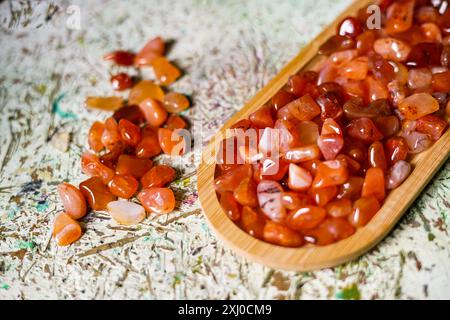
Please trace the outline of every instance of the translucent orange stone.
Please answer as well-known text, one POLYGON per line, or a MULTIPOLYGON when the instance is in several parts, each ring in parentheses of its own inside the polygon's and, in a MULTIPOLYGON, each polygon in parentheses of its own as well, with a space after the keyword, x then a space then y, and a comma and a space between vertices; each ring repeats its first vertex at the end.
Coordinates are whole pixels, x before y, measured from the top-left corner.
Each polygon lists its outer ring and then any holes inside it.
POLYGON ((401 160, 397 162, 388 170, 386 177, 386 188, 389 190, 395 189, 403 183, 409 175, 411 171, 411 166, 408 162, 401 160))
POLYGON ((270 127, 274 127, 273 110, 272 106, 268 105, 265 105, 261 107, 256 111, 249 116, 249 119, 254 127, 264 129, 262 128, 270 127))
POLYGON ((292 163, 289 166, 289 172, 288 185, 290 189, 297 191, 305 191, 311 186, 313 178, 310 172, 307 170, 299 166, 292 163))
POLYGON ((411 51, 411 47, 403 41, 393 38, 387 37, 389 38, 380 38, 374 42, 374 48, 375 52, 379 54, 384 58, 388 60, 399 62, 406 61, 411 51))
POLYGON ((368 89, 368 97, 370 102, 381 99, 388 99, 389 97, 389 92, 386 86, 382 81, 375 78, 371 76, 368 76, 365 80, 366 85, 368 89))
POLYGON ((229 218, 233 221, 237 221, 240 219, 241 215, 241 208, 240 204, 236 201, 233 195, 233 193, 228 191, 229 192, 224 192, 220 197, 220 204, 222 208, 229 218))
POLYGON ((107 208, 108 212, 115 221, 120 224, 125 225, 136 225, 146 218, 145 210, 142 206, 130 201, 118 200, 120 201, 113 201, 107 204, 107 208))
POLYGON ((129 94, 129 105, 138 105, 146 99, 151 98, 163 102, 165 94, 161 87, 157 85, 151 81, 147 80, 142 80, 134 86, 131 90, 129 94))
POLYGON ((165 165, 156 165, 141 177, 141 183, 144 188, 159 187, 163 187, 170 183, 175 179, 176 175, 176 171, 169 166, 165 165))
POLYGON ((324 120, 328 118, 336 119, 340 119, 343 114, 343 110, 340 102, 337 95, 335 93, 331 92, 327 92, 323 94, 322 94, 316 99, 317 103, 320 107, 321 111, 321 119, 324 120))
POLYGON ((315 122, 311 121, 302 121, 296 125, 296 130, 299 146, 303 146, 312 145, 316 144, 319 136, 319 127, 315 122))
POLYGON ((358 97, 363 98, 365 99, 368 94, 367 95, 367 90, 366 85, 364 80, 355 80, 343 77, 339 77, 335 79, 335 82, 342 86, 345 91, 346 97, 351 98, 358 97))
POLYGON ((166 154, 176 156, 183 155, 186 150, 187 146, 186 145, 186 141, 180 133, 179 129, 173 130, 166 128, 158 128, 158 140, 162 150, 166 154))
POLYGON ((431 72, 428 68, 416 68, 418 69, 413 69, 409 71, 408 78, 408 87, 412 90, 426 90, 430 89, 432 82, 433 76, 431 72))
POLYGON ((153 165, 153 161, 149 159, 143 158, 139 158, 135 156, 123 154, 119 156, 116 166, 115 173, 119 175, 131 175, 138 179, 140 179, 147 172, 151 169, 153 165))
POLYGON ((340 69, 339 74, 349 79, 358 80, 363 80, 366 78, 368 71, 369 67, 368 66, 368 58, 363 56, 355 59, 347 63, 340 69))
POLYGON ((365 144, 360 140, 347 136, 344 140, 344 146, 343 153, 344 153, 356 161, 360 162, 358 163, 363 163, 367 158, 367 148, 365 144))
POLYGON ((120 97, 94 97, 90 96, 92 97, 87 97, 85 101, 85 106, 88 108, 103 110, 108 111, 114 111, 122 107, 124 103, 123 99, 120 97))
POLYGON ((276 223, 271 221, 270 221, 265 224, 263 232, 263 236, 265 241, 278 245, 288 247, 300 247, 303 243, 303 239, 299 234, 285 226, 276 223))
POLYGON ((353 206, 353 210, 349 217, 349 221, 353 226, 357 228, 365 226, 372 218, 376 214, 380 208, 380 205, 378 201, 375 197, 370 197, 366 198, 361 198, 356 201, 353 206))
MULTIPOLYGON (((302 75, 296 74, 297 75, 290 76, 287 83, 287 87, 286 91, 298 97, 302 96, 307 80, 302 75)), ((281 107, 280 106, 276 106, 277 110, 281 107)))
POLYGON ((325 218, 327 214, 326 210, 322 208, 314 206, 305 206, 290 213, 286 220, 286 225, 291 229, 300 231, 306 229, 311 229, 315 227, 322 222, 325 218))
POLYGON ((120 74, 113 75, 110 80, 113 89, 117 91, 122 91, 131 88, 133 84, 133 80, 132 79, 128 74, 124 73, 118 73, 120 74))
POLYGON ((120 155, 124 153, 129 151, 131 149, 127 149, 127 145, 120 140, 114 145, 112 149, 102 155, 101 155, 99 159, 101 163, 110 168, 113 169, 115 163, 120 155))
MULTIPOLYGON (((279 119, 275 121, 274 129, 266 128, 263 132, 260 143, 260 149, 262 143, 267 146, 264 146, 262 151, 267 153, 268 149, 275 151, 280 151, 283 153, 287 152, 290 148, 297 147, 301 145, 302 141, 300 136, 302 133, 293 120, 287 120, 279 119), (267 145, 267 142, 271 142, 270 149, 267 145), (266 139, 270 137, 270 140, 266 139)), ((273 156, 277 156, 274 153, 273 156)))
POLYGON ((375 30, 366 30, 361 34, 356 37, 356 48, 358 51, 359 55, 363 55, 368 53, 369 51, 373 50, 373 45, 376 39, 376 35, 374 31, 375 30))
MULTIPOLYGON (((288 92, 287 91, 282 89, 283 90, 278 91, 270 100, 270 104, 274 109, 276 111, 280 110, 281 108, 285 106, 292 101, 296 99, 296 96, 293 91, 292 93, 288 92)), ((291 89, 293 88, 289 89, 292 91, 298 89, 291 89)), ((304 90, 304 88, 301 89, 304 90)))
POLYGON ((434 115, 427 115, 417 120, 416 130, 419 132, 424 133, 429 135, 434 139, 432 140, 437 140, 443 135, 446 130, 447 126, 447 122, 439 117, 434 115))
POLYGON ((232 192, 239 186, 240 182, 246 178, 252 177, 253 173, 251 164, 244 164, 232 169, 223 175, 217 177, 214 181, 214 187, 217 192, 222 193, 226 191, 230 191, 232 192))
POLYGON ((77 240, 81 237, 82 231, 80 226, 78 222, 72 218, 68 214, 61 212, 56 215, 54 222, 52 234, 56 241, 59 246, 65 246, 69 245, 77 240))
POLYGON ((360 118, 351 121, 347 128, 347 133, 352 137, 360 140, 364 142, 369 143, 379 140, 383 138, 382 134, 370 118, 360 118))
POLYGON ((167 188, 158 188, 155 187, 143 189, 138 195, 138 198, 142 205, 148 213, 164 214, 169 213, 173 211, 175 207, 175 198, 174 194, 172 190, 167 188))
POLYGON ((134 64, 139 66, 148 65, 156 58, 164 55, 165 51, 165 43, 160 37, 156 37, 147 42, 143 48, 136 55, 134 60, 134 64))
POLYGON ((247 178, 243 180, 242 180, 238 187, 234 190, 233 194, 236 201, 240 204, 244 206, 254 207, 258 206, 258 203, 256 189, 256 185, 252 179, 253 178, 247 178))
POLYGON ((337 34, 341 35, 342 36, 348 36, 354 38, 363 32, 363 27, 360 21, 353 17, 345 17, 338 26, 337 29, 337 34))
POLYGON ((128 51, 118 50, 107 54, 102 58, 107 61, 113 61, 115 64, 123 66, 131 66, 133 65, 135 56, 134 53, 128 51))
POLYGON ((386 13, 387 18, 386 23, 386 31, 390 34, 394 34, 406 31, 412 26, 414 14, 414 10, 415 0, 405 0, 396 2, 389 6, 386 13))
POLYGON ((74 219, 79 219, 86 215, 86 202, 84 197, 82 193, 74 186, 70 184, 66 183, 58 184, 58 192, 61 200, 64 207, 65 213, 74 219))
POLYGON ((318 167, 321 162, 321 160, 317 159, 312 160, 306 161, 301 163, 301 166, 306 169, 314 176, 316 175, 318 167))
POLYGON ((126 199, 131 198, 136 192, 139 186, 139 184, 135 177, 131 175, 115 175, 113 179, 109 182, 109 188, 112 194, 118 197, 126 199))
POLYGON ((439 92, 450 92, 450 71, 445 71, 447 72, 444 72, 433 74, 432 78, 432 82, 433 90, 439 92))
POLYGON ((348 170, 346 166, 342 162, 338 160, 329 160, 331 161, 326 161, 319 164, 315 178, 313 182, 313 188, 323 188, 327 187, 340 185, 346 182, 348 178, 348 170))
POLYGON ((315 145, 311 145, 302 147, 291 148, 285 153, 284 158, 286 161, 294 163, 298 163, 316 159, 319 159, 321 154, 319 149, 317 145, 313 144, 315 145))
POLYGON ((174 113, 179 113, 185 110, 189 107, 190 103, 188 99, 185 95, 178 93, 174 92, 170 92, 165 95, 163 103, 164 107, 167 111, 167 112, 174 113))
POLYGON ((322 154, 326 160, 334 160, 344 146, 344 140, 341 135, 335 134, 322 134, 318 139, 317 144, 320 149, 322 154))
POLYGON ((336 218, 345 217, 349 215, 352 211, 352 202, 348 199, 343 199, 333 201, 327 204, 325 207, 326 210, 330 216, 336 218))
POLYGON ((173 130, 178 129, 183 129, 187 128, 187 124, 185 120, 180 116, 175 114, 171 114, 168 118, 166 122, 166 128, 173 130))
POLYGON ((320 114, 320 108, 316 102, 312 99, 310 95, 306 95, 291 102, 286 106, 289 111, 293 116, 299 120, 310 120, 314 118, 320 114))
POLYGON ((334 52, 342 50, 346 50, 351 49, 355 47, 355 42, 351 37, 345 36, 336 35, 331 37, 330 37, 325 43, 320 46, 318 53, 320 54, 329 55, 334 52))
POLYGON ((297 210, 305 206, 314 204, 313 201, 308 195, 300 193, 289 191, 287 192, 283 192, 282 195, 282 204, 286 209, 291 210, 297 210))
POLYGON ((361 197, 361 193, 364 181, 364 178, 359 177, 355 176, 351 176, 345 183, 340 186, 339 185, 339 190, 337 196, 338 199, 344 199, 355 200, 361 197))
POLYGON ((101 139, 102 143, 108 151, 113 149, 115 144, 120 140, 120 134, 116 120, 112 117, 108 117, 105 122, 105 126, 101 139))
POLYGON ((109 183, 109 181, 113 178, 114 174, 114 170, 113 170, 100 162, 99 158, 95 155, 88 152, 84 152, 81 158, 81 166, 82 170, 86 175, 94 177, 100 177, 105 184, 109 183))
POLYGON ((141 138, 141 132, 140 128, 131 122, 125 119, 121 119, 119 122, 118 127, 122 141, 129 145, 134 146, 135 146, 140 142, 141 138))
POLYGON ((321 225, 317 227, 317 228, 305 230, 303 232, 305 241, 319 246, 324 246, 332 243, 336 241, 334 237, 327 229, 327 228, 321 226, 321 225))
POLYGON ((374 77, 386 83, 391 81, 395 79, 396 75, 395 70, 392 64, 391 64, 385 59, 380 55, 374 52, 369 52, 368 57, 368 62, 369 68, 372 72, 374 77))
POLYGON ((327 218, 320 226, 320 228, 325 230, 330 234, 331 234, 335 241, 337 241, 345 239, 351 236, 355 231, 355 229, 346 219, 342 218, 327 218))
POLYGON ((406 62, 406 66, 412 68, 418 68, 430 66, 436 66, 440 65, 443 48, 442 44, 436 43, 418 43, 412 47, 411 53, 410 53, 406 62))
POLYGON ((406 140, 402 137, 398 136, 390 138, 386 141, 385 146, 385 154, 389 165, 392 165, 398 161, 403 160, 405 160, 408 154, 409 149, 406 140))
POLYGON ((383 145, 381 142, 377 141, 370 145, 368 153, 368 158, 370 166, 375 168, 379 168, 383 170, 384 171, 386 171, 387 167, 387 163, 383 145))
POLYGON ((158 135, 152 127, 148 125, 142 129, 141 133, 142 137, 140 141, 136 147, 136 156, 140 158, 150 158, 160 154, 161 153, 161 149, 158 138, 158 135))
POLYGON ((262 212, 270 219, 277 222, 283 222, 286 216, 286 211, 282 204, 282 196, 283 188, 278 182, 269 180, 264 180, 259 182, 257 186, 257 196, 258 202, 262 212))
POLYGON ((242 229, 255 238, 262 239, 264 234, 264 228, 266 221, 263 214, 249 207, 243 207, 239 224, 242 229))
POLYGON ((439 103, 434 97, 427 93, 418 93, 410 96, 401 101, 398 106, 399 110, 406 119, 412 120, 416 120, 426 115, 434 112, 439 110, 439 103))
POLYGON ((338 154, 340 155, 336 156, 336 160, 338 160, 342 162, 344 166, 346 166, 347 167, 350 174, 356 174, 360 171, 361 167, 361 164, 355 160, 348 156, 344 154, 338 154))
POLYGON ((116 200, 116 197, 111 193, 106 185, 102 181, 99 177, 92 177, 80 183, 79 188, 81 192, 84 196, 92 209, 95 210, 105 210, 109 202, 116 200))
POLYGON ((138 105, 127 105, 119 109, 114 112, 113 117, 116 121, 120 121, 121 119, 125 119, 137 125, 139 125, 145 121, 144 117, 138 105))
POLYGON ((161 104, 156 99, 148 98, 140 102, 139 106, 146 120, 150 126, 155 127, 160 127, 166 120, 168 116, 167 112, 161 104))
POLYGON ((267 158, 255 165, 254 170, 254 179, 259 182, 263 180, 269 180, 280 181, 288 173, 289 163, 281 159, 273 159, 267 158))
POLYGON ((394 115, 390 116, 383 116, 377 117, 373 119, 374 123, 383 135, 385 139, 392 136, 398 133, 401 125, 398 117, 394 115))
POLYGON ((331 187, 317 188, 313 188, 309 189, 308 194, 313 198, 315 202, 318 206, 323 207, 329 202, 333 199, 334 199, 338 191, 338 190, 337 186, 329 186, 331 187))
POLYGON ((88 142, 90 147, 93 151, 97 152, 101 151, 104 147, 104 146, 101 140, 102 135, 105 127, 103 123, 98 121, 95 121, 91 127, 88 134, 88 142))
POLYGON ((374 197, 380 202, 384 199, 386 195, 385 188, 385 176, 383 170, 379 168, 369 168, 366 173, 366 174, 362 190, 362 197, 366 198, 370 197, 374 197))
POLYGON ((154 59, 150 63, 153 68, 155 75, 161 85, 169 85, 176 81, 181 75, 181 73, 179 69, 171 63, 164 57, 158 57, 154 59))

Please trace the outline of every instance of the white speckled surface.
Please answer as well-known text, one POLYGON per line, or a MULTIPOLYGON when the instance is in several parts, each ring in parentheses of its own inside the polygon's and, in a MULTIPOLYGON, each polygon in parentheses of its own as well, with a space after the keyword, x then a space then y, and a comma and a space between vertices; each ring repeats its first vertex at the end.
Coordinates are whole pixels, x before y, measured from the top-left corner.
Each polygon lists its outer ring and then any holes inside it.
POLYGON ((176 90, 192 95, 194 105, 185 115, 203 126, 202 136, 208 137, 236 110, 270 79, 299 49, 349 4, 349 0, 264 1, 187 0, 183 1, 4 1, 0 6, 0 298, 149 299, 223 299, 230 298, 255 299, 358 298, 369 299, 450 298, 450 227, 450 161, 446 164, 388 238, 373 250, 356 261, 336 268, 307 273, 279 272, 244 260, 221 246, 205 224, 195 190, 195 166, 192 155, 185 156, 189 165, 179 163, 180 179, 173 184, 179 203, 178 210, 166 217, 148 219, 137 227, 119 227, 103 212, 91 213, 83 219, 85 234, 79 242, 67 248, 58 248, 50 238, 52 218, 61 207, 55 192, 57 184, 64 180, 77 183, 85 179, 79 168, 79 156, 84 148, 89 124, 95 119, 105 119, 109 114, 84 110, 82 103, 86 95, 106 95, 111 93, 109 82, 109 65, 100 60, 103 54, 117 48, 138 50, 149 37, 158 35, 175 40, 169 55, 184 69, 186 75, 172 87, 176 90), (78 4, 81 10, 81 30, 69 30, 66 26, 68 16, 65 9, 71 4, 78 4), (66 152, 60 152, 69 134, 71 138, 66 152))

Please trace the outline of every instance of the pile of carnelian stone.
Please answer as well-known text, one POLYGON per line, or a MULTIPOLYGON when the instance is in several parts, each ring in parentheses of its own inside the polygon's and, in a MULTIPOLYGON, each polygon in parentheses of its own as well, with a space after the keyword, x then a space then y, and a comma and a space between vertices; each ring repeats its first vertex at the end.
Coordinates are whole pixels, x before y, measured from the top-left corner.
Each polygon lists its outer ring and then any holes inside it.
POLYGON ((129 90, 127 101, 120 96, 102 97, 88 97, 85 102, 86 107, 115 112, 103 122, 95 121, 89 131, 88 138, 89 150, 81 156, 81 170, 91 178, 80 183, 79 188, 67 183, 59 184, 58 191, 65 210, 56 216, 53 229, 53 235, 60 246, 68 245, 81 237, 82 229, 77 220, 86 215, 89 207, 94 210, 107 210, 113 219, 121 224, 130 225, 139 223, 146 217, 146 213, 165 214, 175 210, 175 197, 173 191, 166 186, 176 178, 176 172, 172 167, 165 165, 154 165, 152 158, 162 153, 175 156, 182 155, 186 149, 185 140, 179 131, 187 128, 187 122, 178 114, 189 107, 190 102, 184 95, 174 92, 165 92, 161 86, 167 86, 173 83, 181 74, 178 68, 165 58, 165 44, 160 37, 150 40, 138 54, 126 51, 114 51, 103 58, 113 62, 116 68, 139 68, 151 67, 154 73, 155 80, 137 80, 124 72, 117 73, 111 77, 112 88, 117 91, 129 90), (136 194, 140 204, 130 201, 136 194))
POLYGON ((286 85, 258 110, 232 127, 230 136, 224 140, 218 153, 214 186, 224 211, 240 228, 254 237, 280 246, 299 247, 307 243, 326 245, 349 237, 359 228, 367 224, 379 210, 388 192, 403 183, 412 170, 408 158, 427 149, 444 134, 450 114, 450 6, 448 1, 402 0, 403 1, 380 1, 382 28, 370 30, 366 21, 369 15, 364 7, 356 17, 347 17, 339 24, 336 34, 323 44, 318 52, 322 59, 317 68, 290 76, 286 85), (256 143, 251 142, 251 131, 256 132, 256 143))

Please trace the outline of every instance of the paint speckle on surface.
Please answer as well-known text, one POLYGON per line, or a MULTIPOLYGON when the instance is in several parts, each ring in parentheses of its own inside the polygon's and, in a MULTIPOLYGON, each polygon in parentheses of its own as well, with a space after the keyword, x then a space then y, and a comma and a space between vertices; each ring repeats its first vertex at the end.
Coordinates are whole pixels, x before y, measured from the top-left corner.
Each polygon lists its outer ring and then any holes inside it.
POLYGON ((33 241, 19 241, 17 245, 17 248, 20 249, 24 249, 31 250, 35 249, 35 248, 37 244, 33 241))
POLYGON ((60 104, 63 99, 64 99, 65 95, 66 94, 62 93, 53 101, 52 108, 52 112, 64 119, 76 119, 78 118, 77 115, 69 111, 65 111, 61 109, 61 105, 60 104))
POLYGON ((4 283, 0 285, 0 288, 6 290, 10 289, 10 286, 8 284, 4 283))
POLYGON ((46 211, 48 209, 49 205, 50 204, 46 201, 39 201, 36 206, 37 211, 41 213, 46 211))
POLYGON ((361 298, 361 294, 357 285, 358 284, 353 284, 349 286, 336 293, 336 297, 337 299, 350 300, 360 300, 361 298))

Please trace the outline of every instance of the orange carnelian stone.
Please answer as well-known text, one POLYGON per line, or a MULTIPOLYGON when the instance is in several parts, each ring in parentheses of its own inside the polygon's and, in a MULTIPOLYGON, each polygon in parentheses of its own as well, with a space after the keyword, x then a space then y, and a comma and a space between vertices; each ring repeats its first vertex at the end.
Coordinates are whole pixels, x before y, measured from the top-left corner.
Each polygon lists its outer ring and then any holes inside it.
POLYGON ((345 217, 349 215, 352 211, 352 204, 351 200, 347 199, 341 199, 328 203, 325 207, 325 208, 330 216, 336 218, 345 217))
POLYGON ((179 93, 173 92, 171 92, 165 95, 163 103, 164 107, 167 111, 167 112, 174 113, 179 113, 183 111, 189 107, 190 103, 188 99, 185 95, 179 93))
POLYGON ((106 185, 102 181, 99 177, 92 177, 80 183, 79 188, 81 192, 84 196, 92 209, 97 210, 105 210, 109 202, 116 200, 116 197, 111 193, 106 185))
POLYGON ((241 207, 240 205, 235 199, 232 192, 227 191, 223 193, 220 197, 220 204, 222 208, 227 215, 232 221, 236 221, 240 219, 241 215, 241 207))
POLYGON ((254 179, 259 182, 263 180, 270 180, 279 181, 287 174, 289 167, 289 163, 281 159, 274 159, 276 160, 269 159, 265 159, 254 165, 254 179))
POLYGON ((375 141, 383 139, 383 135, 370 118, 363 118, 356 119, 351 121, 347 128, 347 132, 349 136, 360 140, 367 143, 371 143, 375 141))
POLYGON ((286 211, 282 203, 282 194, 284 190, 278 182, 269 180, 262 180, 257 186, 257 196, 258 202, 262 212, 269 218, 274 221, 279 222, 283 222, 286 216, 286 211))
POLYGON ((151 169, 153 165, 153 161, 149 159, 143 158, 139 158, 135 156, 123 154, 119 156, 116 166, 115 173, 119 175, 131 175, 138 179, 140 179, 147 172, 151 169))
POLYGON ((376 141, 370 145, 368 153, 368 158, 370 166, 382 169, 384 171, 386 171, 387 167, 386 157, 385 155, 384 148, 382 143, 378 141, 376 141))
POLYGON ((61 212, 56 215, 54 222, 53 229, 52 233, 57 242, 58 246, 66 246, 74 242, 80 238, 82 233, 81 227, 80 227, 79 223, 64 212, 61 212))
POLYGON ((232 192, 239 186, 240 182, 246 178, 252 177, 252 166, 249 164, 244 164, 232 169, 214 180, 214 187, 217 192, 221 193, 226 191, 230 191, 232 192))
POLYGON ((338 190, 337 186, 329 186, 331 187, 317 188, 313 188, 309 189, 308 194, 313 198, 315 202, 318 206, 323 207, 333 199, 334 199, 338 191, 338 190))
POLYGON ((133 84, 132 78, 127 74, 125 73, 120 73, 111 77, 110 81, 113 89, 117 91, 122 91, 131 88, 133 84))
POLYGON ((416 120, 428 114, 436 112, 439 108, 439 104, 437 100, 432 96, 428 93, 416 93, 406 98, 399 103, 398 108, 404 117, 409 120, 416 120))
POLYGON ((137 53, 134 60, 134 64, 138 66, 149 65, 156 58, 164 55, 165 51, 165 42, 159 37, 155 37, 157 38, 152 39, 146 43, 144 47, 137 53))
POLYGON ((311 229, 315 227, 322 222, 325 218, 327 214, 326 210, 320 207, 312 206, 304 206, 295 211, 291 212, 287 217, 286 221, 286 225, 291 229, 300 231, 306 229, 311 229))
POLYGON ((385 191, 385 176, 383 170, 380 168, 369 168, 366 173, 366 174, 362 190, 362 197, 374 197, 380 202, 384 199, 386 194, 385 191))
POLYGON ((61 183, 63 184, 58 185, 58 191, 59 195, 64 207, 65 213, 74 219, 79 219, 83 217, 86 213, 86 201, 82 193, 74 186, 70 184, 66 183, 61 183))
POLYGON ((175 114, 171 114, 168 118, 166 122, 166 128, 173 130, 178 129, 183 129, 187 128, 187 124, 185 120, 180 116, 175 114))
POLYGON ((140 142, 141 138, 141 131, 139 127, 128 120, 124 119, 119 120, 118 128, 122 141, 129 145, 134 146, 135 146, 140 142))
POLYGON ((345 219, 341 218, 329 218, 324 221, 319 227, 325 229, 328 233, 332 235, 335 241, 342 240, 349 237, 355 232, 355 228, 345 219))
POLYGON ((146 120, 150 126, 155 127, 160 127, 166 120, 168 116, 167 112, 157 100, 150 98, 148 98, 140 102, 139 106, 146 120))
POLYGON ((159 155, 161 152, 161 148, 159 142, 157 132, 156 134, 155 129, 148 125, 142 129, 141 133, 142 137, 141 140, 136 147, 135 151, 137 157, 142 158, 150 158, 159 155))
POLYGON ((113 179, 110 181, 109 186, 111 193, 118 197, 126 199, 131 198, 136 192, 139 186, 139 184, 135 177, 131 175, 115 175, 113 179))
POLYGON ((291 148, 285 153, 284 158, 285 160, 289 162, 296 163, 319 159, 321 154, 320 150, 318 146, 314 144, 315 145, 311 145, 302 147, 291 148))
POLYGON ((258 211, 246 206, 242 208, 241 218, 239 222, 239 226, 245 231, 252 236, 259 239, 262 239, 264 234, 264 228, 266 221, 263 214, 258 211))
MULTIPOLYGON (((289 84, 287 89, 293 92, 288 92, 284 90, 283 89, 279 91, 271 98, 270 102, 271 106, 276 110, 274 111, 278 111, 296 98, 296 94, 292 91, 298 90, 294 87, 289 87, 289 84)), ((292 84, 290 85, 294 85, 296 84, 292 84)))
POLYGON ((124 102, 122 98, 120 97, 87 97, 85 101, 85 106, 88 108, 103 110, 108 111, 113 111, 117 110, 122 107, 124 102))
POLYGON ((427 115, 417 120, 416 129, 419 132, 424 133, 430 135, 433 139, 434 140, 438 140, 444 133, 447 127, 447 122, 439 117, 434 115, 427 115))
POLYGON ((385 144, 385 152, 386 158, 389 164, 389 165, 393 165, 395 163, 400 160, 405 160, 407 157, 409 150, 407 142, 403 137, 397 136, 388 139, 385 144))
POLYGON ((450 71, 446 71, 446 72, 437 73, 432 76, 432 85, 434 90, 438 92, 450 92, 450 71))
POLYGON ((158 128, 158 140, 162 150, 166 154, 174 156, 183 155, 186 150, 186 142, 183 136, 179 134, 179 129, 173 130, 166 128, 158 128))
POLYGON ((273 127, 274 125, 273 112, 273 107, 269 105, 265 105, 261 107, 258 110, 251 114, 250 113, 249 119, 254 127, 263 129, 264 128, 269 127, 273 127))
POLYGON ((258 204, 256 189, 256 185, 251 178, 247 178, 243 180, 242 180, 238 187, 234 190, 233 194, 236 201, 243 206, 256 207, 258 204))
POLYGON ((105 122, 105 126, 101 139, 102 143, 106 148, 108 150, 112 150, 114 146, 120 139, 120 134, 116 120, 112 117, 109 117, 105 122))
POLYGON ((311 173, 307 170, 299 166, 292 163, 289 166, 289 173, 288 184, 289 188, 295 191, 305 191, 311 186, 313 179, 311 173))
POLYGON ((286 209, 291 210, 297 210, 304 206, 309 205, 314 205, 313 201, 310 196, 300 193, 290 191, 288 192, 283 192, 282 195, 282 204, 286 209))
POLYGON ((304 96, 293 101, 286 105, 286 107, 293 116, 299 120, 310 120, 314 118, 319 115, 321 111, 319 106, 309 94, 304 96))
POLYGON ((138 105, 146 99, 151 98, 157 100, 161 102, 164 100, 164 92, 161 87, 148 80, 142 80, 134 86, 131 90, 129 94, 129 105, 138 105))
POLYGON ((277 223, 270 221, 265 224, 263 232, 263 237, 265 241, 278 245, 288 247, 300 247, 303 243, 303 239, 299 234, 285 226, 277 223))
POLYGON ((123 66, 131 66, 133 65, 135 56, 134 53, 128 51, 118 50, 107 54, 103 57, 104 60, 109 61, 113 61, 115 64, 123 66))
POLYGON ((322 154, 326 160, 334 160, 344 146, 344 140, 342 136, 335 134, 322 134, 318 139, 317 144, 320 149, 322 154))
POLYGON ((99 121, 95 121, 91 127, 88 134, 88 142, 90 147, 93 151, 97 152, 101 151, 104 147, 104 146, 101 139, 103 134, 104 130, 105 127, 103 123, 99 121))
POLYGON ((411 28, 413 23, 414 11, 415 0, 405 0, 401 1, 398 1, 389 6, 386 13, 387 18, 386 23, 386 31, 390 34, 395 34, 406 31, 411 28))
POLYGON ((84 152, 82 156, 81 161, 81 167, 83 172, 89 176, 97 177, 101 177, 101 178, 105 184, 110 182, 109 181, 113 178, 114 174, 114 170, 101 163, 99 158, 95 155, 88 152, 84 152))
POLYGON ((141 179, 141 183, 144 188, 159 187, 163 187, 171 182, 175 179, 176 175, 176 171, 169 166, 165 165, 156 165, 143 175, 141 179))
POLYGON ((352 177, 349 177, 348 181, 339 187, 339 190, 337 196, 338 199, 346 199, 355 200, 361 197, 361 193, 364 181, 364 178, 355 176, 350 176, 352 177))
POLYGON ((175 207, 175 198, 174 194, 172 190, 167 188, 159 188, 153 187, 144 189, 138 194, 138 198, 142 205, 147 211, 151 213, 162 214, 169 213, 173 211, 175 207))
POLYGON ((181 73, 179 69, 171 63, 164 57, 158 57, 153 59, 150 63, 153 68, 156 77, 160 84, 165 85, 169 85, 176 81, 180 77, 181 73))
POLYGON ((321 188, 333 186, 340 185, 346 182, 348 178, 348 170, 345 164, 338 160, 332 160, 323 162, 318 165, 317 173, 313 182, 313 188, 321 188))
POLYGON ((356 201, 353 206, 353 210, 349 217, 349 221, 353 226, 358 228, 362 227, 368 223, 371 219, 378 211, 380 209, 380 205, 378 201, 375 197, 370 197, 368 198, 361 198, 356 201))

